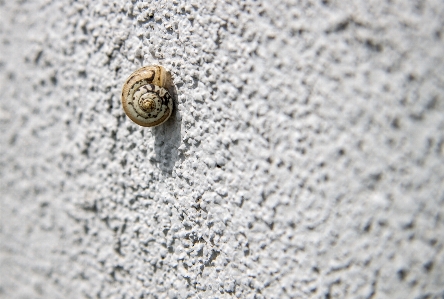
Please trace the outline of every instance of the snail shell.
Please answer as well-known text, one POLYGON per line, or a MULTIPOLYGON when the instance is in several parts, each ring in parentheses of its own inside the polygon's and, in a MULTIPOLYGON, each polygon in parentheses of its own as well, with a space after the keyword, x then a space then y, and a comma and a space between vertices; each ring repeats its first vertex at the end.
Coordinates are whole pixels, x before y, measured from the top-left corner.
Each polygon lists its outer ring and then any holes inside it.
POLYGON ((173 99, 166 88, 171 86, 170 75, 162 66, 153 65, 155 66, 146 66, 139 69, 132 73, 125 82, 122 89, 122 95, 121 99, 123 108, 127 116, 138 125, 146 127, 155 127, 165 122, 171 115, 173 108, 173 99))

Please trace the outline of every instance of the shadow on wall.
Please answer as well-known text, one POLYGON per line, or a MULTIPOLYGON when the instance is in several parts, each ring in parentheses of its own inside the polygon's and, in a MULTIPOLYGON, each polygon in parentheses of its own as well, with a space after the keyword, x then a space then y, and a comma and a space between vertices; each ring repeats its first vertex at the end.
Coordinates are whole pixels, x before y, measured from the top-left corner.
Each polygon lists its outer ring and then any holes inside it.
POLYGON ((166 122, 159 126, 152 129, 152 133, 155 137, 154 148, 156 156, 156 161, 161 171, 167 174, 171 175, 175 164, 178 158, 178 151, 181 141, 181 116, 178 109, 177 90, 173 84, 168 89, 174 101, 174 106, 172 114, 166 122))

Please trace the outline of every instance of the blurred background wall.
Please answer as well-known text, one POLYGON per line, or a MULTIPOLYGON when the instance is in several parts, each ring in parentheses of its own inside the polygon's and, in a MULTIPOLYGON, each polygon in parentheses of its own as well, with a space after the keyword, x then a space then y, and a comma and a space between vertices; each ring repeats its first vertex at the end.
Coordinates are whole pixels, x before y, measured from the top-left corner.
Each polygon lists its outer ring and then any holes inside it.
POLYGON ((344 1, 340 0, 224 1, 211 0, 171 1, 109 0, 0 0, 0 298, 444 298, 444 3, 440 0, 344 1), (120 91, 127 76, 141 65, 161 64, 172 73, 177 94, 174 115, 163 125, 150 130, 132 123, 121 110, 120 91))

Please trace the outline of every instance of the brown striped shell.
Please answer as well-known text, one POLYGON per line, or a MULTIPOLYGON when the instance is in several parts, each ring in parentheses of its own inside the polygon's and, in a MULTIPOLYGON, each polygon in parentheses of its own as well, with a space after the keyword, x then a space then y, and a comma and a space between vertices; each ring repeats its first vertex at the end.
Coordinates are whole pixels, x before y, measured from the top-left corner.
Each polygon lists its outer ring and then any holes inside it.
POLYGON ((170 83, 170 74, 161 66, 154 65, 142 67, 131 74, 126 81, 122 89, 122 95, 121 99, 123 108, 128 117, 140 126, 149 127, 155 127, 165 122, 171 115, 173 108, 173 100, 167 89, 170 83))

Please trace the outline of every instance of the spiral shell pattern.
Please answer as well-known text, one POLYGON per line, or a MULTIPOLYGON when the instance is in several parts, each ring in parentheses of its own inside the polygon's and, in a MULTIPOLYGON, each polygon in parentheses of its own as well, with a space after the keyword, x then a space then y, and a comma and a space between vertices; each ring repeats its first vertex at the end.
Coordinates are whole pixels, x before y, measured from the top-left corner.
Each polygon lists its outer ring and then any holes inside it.
POLYGON ((155 127, 165 122, 171 115, 173 108, 173 100, 167 89, 165 88, 168 83, 168 73, 162 66, 147 66, 139 69, 129 76, 124 85, 122 91, 122 101, 123 109, 130 119, 141 126, 150 127, 155 127))

